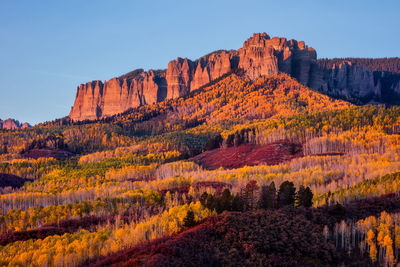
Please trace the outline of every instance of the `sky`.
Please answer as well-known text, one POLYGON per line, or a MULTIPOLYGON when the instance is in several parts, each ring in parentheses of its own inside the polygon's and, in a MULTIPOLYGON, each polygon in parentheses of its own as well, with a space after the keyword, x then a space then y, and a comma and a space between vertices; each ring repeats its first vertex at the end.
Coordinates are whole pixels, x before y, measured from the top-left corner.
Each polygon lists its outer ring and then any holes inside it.
POLYGON ((221 49, 237 49, 255 32, 265 32, 270 35, 305 41, 307 45, 316 49, 319 57, 389 57, 400 56, 400 0, 295 0, 277 1, 235 0, 169 1, 75 0, 62 1, 56 0, 0 0, 0 119, 12 118, 33 124, 67 116, 73 104, 78 84, 94 80, 106 80, 138 68, 149 69, 165 69, 169 61, 178 57, 198 58, 210 52, 221 49))

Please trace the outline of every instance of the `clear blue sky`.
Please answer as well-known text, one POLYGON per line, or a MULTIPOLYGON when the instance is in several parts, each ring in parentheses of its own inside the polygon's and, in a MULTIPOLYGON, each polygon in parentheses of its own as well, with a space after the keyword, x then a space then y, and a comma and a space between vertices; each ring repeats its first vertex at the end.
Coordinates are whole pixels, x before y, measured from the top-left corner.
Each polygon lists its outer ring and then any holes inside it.
POLYGON ((236 49, 242 46, 243 41, 255 32, 266 32, 272 36, 280 36, 302 40, 317 50, 319 57, 384 57, 399 56, 400 34, 400 0, 351 0, 255 1, 251 0, 209 1, 128 1, 72 0, 64 1, 0 0, 0 119, 11 117, 24 122, 36 123, 62 117, 68 114, 73 103, 77 85, 95 79, 105 80, 138 68, 166 68, 168 61, 179 56, 194 59, 217 49, 236 49))

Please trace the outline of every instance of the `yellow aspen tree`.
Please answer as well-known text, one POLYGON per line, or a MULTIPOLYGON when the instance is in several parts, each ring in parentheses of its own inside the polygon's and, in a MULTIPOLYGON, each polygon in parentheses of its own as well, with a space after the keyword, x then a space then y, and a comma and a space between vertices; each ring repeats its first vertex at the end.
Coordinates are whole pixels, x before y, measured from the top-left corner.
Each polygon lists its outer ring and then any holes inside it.
POLYGON ((375 242, 375 234, 373 230, 371 228, 367 233, 367 242, 370 247, 369 253, 370 257, 373 262, 376 262, 377 258, 377 250, 375 242))
POLYGON ((379 246, 383 246, 384 239, 385 235, 383 231, 379 231, 377 237, 377 242, 379 246))
POLYGON ((393 246, 393 242, 390 236, 386 235, 384 238, 383 246, 386 247, 386 261, 389 266, 392 266, 394 263, 395 257, 394 259, 393 246))

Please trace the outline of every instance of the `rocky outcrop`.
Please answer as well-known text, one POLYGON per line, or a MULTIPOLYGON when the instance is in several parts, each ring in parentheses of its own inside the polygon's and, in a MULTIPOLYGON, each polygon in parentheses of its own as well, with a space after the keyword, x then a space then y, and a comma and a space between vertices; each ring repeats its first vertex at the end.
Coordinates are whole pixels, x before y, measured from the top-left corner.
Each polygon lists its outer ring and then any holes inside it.
POLYGON ((134 74, 130 73, 120 77, 111 79, 105 82, 95 81, 80 85, 77 90, 74 106, 72 107, 69 117, 75 120, 92 120, 117 114, 125 111, 130 108, 153 103, 166 99, 166 89, 165 76, 163 72, 151 70, 147 72, 138 69, 134 74))
POLYGON ((327 69, 323 71, 324 89, 321 90, 331 95, 339 96, 348 99, 357 98, 355 99, 379 98, 381 94, 381 87, 379 83, 375 83, 373 72, 366 67, 352 63, 348 61, 343 61, 342 63, 334 64, 331 69, 327 69))
POLYGON ((21 129, 23 129, 31 127, 32 126, 28 123, 26 122, 22 124, 21 129))
POLYGON ((263 33, 261 34, 255 34, 244 43, 243 47, 238 50, 239 56, 239 67, 245 70, 248 76, 252 79, 254 79, 262 75, 276 74, 280 71, 288 74, 295 78, 300 82, 308 86, 313 83, 315 76, 313 72, 317 57, 316 51, 312 48, 305 45, 304 41, 289 40, 282 38, 275 37, 271 39, 267 34, 263 33))
MULTIPOLYGON (((136 70, 124 75, 105 82, 95 81, 80 85, 77 90, 75 102, 69 115, 71 119, 76 120, 97 119, 120 113, 132 108, 182 96, 205 85, 227 73, 240 69, 251 79, 255 79, 260 76, 275 74, 279 72, 284 72, 295 78, 303 84, 319 91, 344 98, 379 98, 381 91, 380 83, 374 80, 374 74, 365 67, 349 62, 342 62, 323 68, 317 65, 317 52, 312 48, 307 46, 303 41, 289 40, 277 37, 271 38, 265 33, 257 33, 243 43, 243 47, 237 50, 222 50, 211 53, 194 61, 186 58, 178 58, 169 62, 166 70, 150 70, 146 72, 141 69, 136 70)), ((393 90, 400 91, 397 86, 393 90)))
POLYGON ((186 58, 185 59, 179 58, 170 62, 166 71, 167 93, 167 98, 169 99, 179 97, 208 83, 237 68, 237 51, 226 51, 222 50, 210 54, 195 61, 192 61, 186 58))
POLYGON ((151 70, 146 72, 142 70, 137 70, 117 78, 104 82, 94 81, 78 86, 75 102, 68 117, 74 120, 98 119, 119 113, 135 107, 182 96, 226 74, 239 68, 243 69, 249 78, 254 79, 262 75, 276 74, 281 71, 289 74, 296 78, 305 85, 312 85, 315 78, 313 74, 316 64, 316 54, 315 50, 306 46, 304 42, 298 42, 294 40, 288 41, 284 38, 275 37, 271 39, 266 33, 256 33, 244 43, 243 47, 236 51, 232 50, 228 51, 223 50, 217 51, 193 61, 186 58, 179 58, 169 62, 167 70, 155 71, 151 70))
POLYGON ((0 129, 14 130, 17 129, 23 129, 31 127, 32 126, 27 123, 26 122, 22 124, 17 120, 15 120, 10 118, 4 121, 3 122, 0 118, 0 129))

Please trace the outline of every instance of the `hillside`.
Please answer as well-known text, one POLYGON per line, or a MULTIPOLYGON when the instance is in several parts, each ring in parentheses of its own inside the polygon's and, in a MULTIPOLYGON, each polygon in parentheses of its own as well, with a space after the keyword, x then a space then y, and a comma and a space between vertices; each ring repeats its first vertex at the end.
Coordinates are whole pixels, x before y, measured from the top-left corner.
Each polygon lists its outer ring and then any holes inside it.
POLYGON ((291 208, 260 210, 253 212, 224 212, 218 216, 212 217, 205 221, 174 236, 163 237, 89 262, 88 266, 168 266, 169 262, 176 266, 191 265, 214 265, 219 266, 229 264, 252 266, 256 264, 279 266, 292 266, 296 265, 315 266, 336 266, 340 264, 355 266, 374 266, 374 264, 357 244, 349 251, 333 248, 339 246, 338 241, 354 238, 363 238, 364 233, 357 228, 353 237, 338 228, 331 233, 322 230, 326 225, 347 227, 343 222, 349 219, 360 222, 360 229, 363 217, 378 218, 387 211, 391 214, 397 214, 400 210, 399 196, 392 194, 376 198, 353 201, 343 206, 333 206, 307 210, 291 208))
POLYGON ((235 213, 223 213, 219 217, 210 219, 206 222, 192 229, 186 231, 173 238, 167 238, 153 242, 144 246, 133 248, 121 255, 115 255, 91 265, 93 266, 196 266, 222 266, 233 265, 252 266, 256 265, 265 266, 332 266, 344 261, 345 257, 336 251, 333 243, 325 242, 322 230, 311 223, 301 214, 278 211, 259 211, 257 212, 235 213))
MULTIPOLYGON (((140 107, 107 119, 88 122, 39 125, 28 129, 0 132, 2 148, 0 171, 35 179, 18 189, 11 189, 0 195, 1 265, 27 265, 83 265, 135 264, 134 259, 156 265, 183 264, 189 260, 198 263, 217 262, 243 262, 251 267, 258 260, 275 265, 290 265, 302 263, 332 265, 348 262, 363 264, 373 261, 382 263, 392 254, 382 248, 375 259, 374 252, 365 252, 366 233, 364 219, 371 220, 368 216, 380 216, 381 211, 398 212, 397 197, 382 201, 367 199, 398 192, 400 183, 400 141, 400 108, 380 106, 355 106, 343 101, 335 100, 305 87, 285 74, 251 80, 238 74, 231 74, 184 97, 140 107), (47 158, 23 159, 24 151, 46 147, 74 152, 75 156, 65 159, 47 158), (233 157, 209 170, 195 163, 191 156, 212 154, 210 162, 214 164, 230 151, 233 157), (283 201, 284 188, 298 196, 307 188, 312 192, 311 202, 283 201), (185 226, 199 223, 225 210, 230 211, 187 231, 185 226), (244 148, 263 148, 249 153, 237 154, 244 148), (318 207, 329 212, 320 216, 318 207), (194 222, 187 218, 192 211, 194 222), (278 144, 297 144, 286 147, 278 144), (285 158, 288 152, 296 154, 285 158), (361 199, 367 201, 350 204, 361 199), (256 224, 262 227, 248 227, 256 224)), ((377 236, 380 228, 372 228, 372 232, 377 236)), ((378 251, 381 243, 375 242, 378 251)))
POLYGON ((243 144, 225 148, 219 148, 207 151, 204 152, 194 157, 194 161, 207 169, 217 169, 221 167, 227 169, 238 168, 246 166, 251 166, 263 164, 268 165, 274 165, 302 156, 302 146, 298 144, 283 142, 277 142, 265 145, 243 144))
POLYGON ((158 121, 158 123, 164 123, 162 129, 168 131, 168 125, 190 123, 198 125, 204 123, 216 123, 228 120, 247 119, 263 119, 278 116, 286 116, 303 113, 311 113, 319 111, 335 109, 344 109, 352 106, 351 104, 340 100, 336 100, 307 88, 289 76, 281 73, 267 77, 262 77, 252 81, 245 76, 232 73, 207 86, 207 85, 183 97, 130 110, 121 115, 110 117, 109 121, 119 122, 130 121, 154 120, 162 116, 162 122, 158 121))
MULTIPOLYGON (((260 67, 249 72, 242 69, 231 71, 181 96, 128 109, 121 113, 97 119, 78 121, 65 118, 37 125, 31 128, 0 131, 0 172, 17 180, 8 181, 0 196, 0 265, 57 266, 125 266, 236 265, 252 266, 257 265, 287 266, 390 265, 399 261, 399 242, 400 138, 400 106, 356 105, 330 97, 304 85, 290 75, 280 72, 258 77, 254 71, 265 71, 260 67)), ((363 69, 345 62, 342 67, 354 74, 363 69)), ((138 70, 120 79, 135 79, 144 73, 138 70)), ((275 40, 262 37, 259 42, 275 40)))

